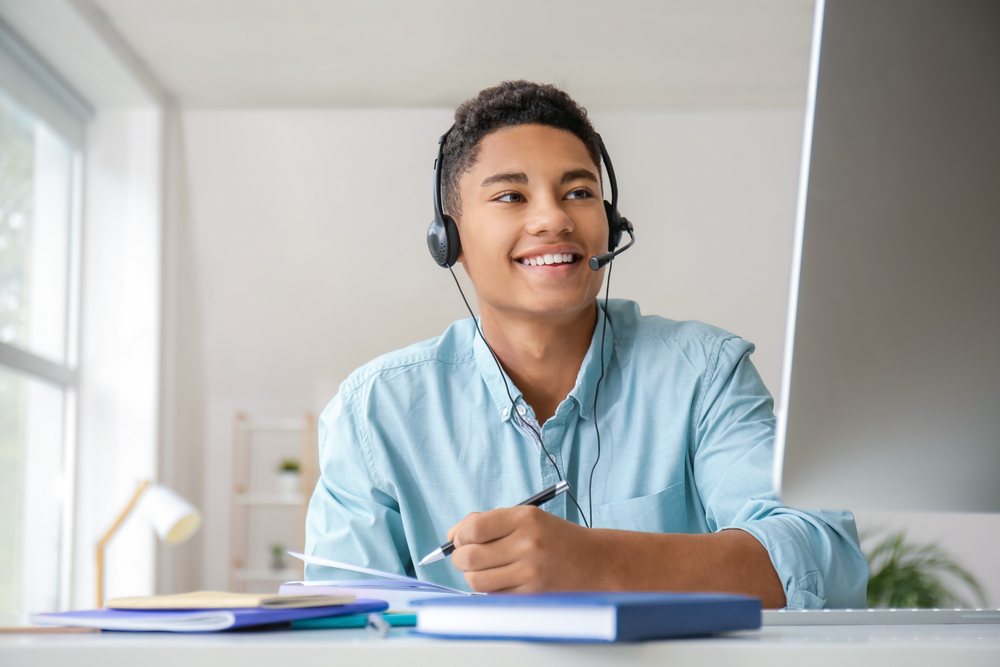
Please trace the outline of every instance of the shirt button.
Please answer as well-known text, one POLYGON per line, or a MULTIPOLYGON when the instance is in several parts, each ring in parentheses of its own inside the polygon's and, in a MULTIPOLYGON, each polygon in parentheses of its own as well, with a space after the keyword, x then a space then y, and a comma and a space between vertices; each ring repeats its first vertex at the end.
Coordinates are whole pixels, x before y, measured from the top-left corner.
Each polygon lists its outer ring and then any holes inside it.
POLYGON ((517 410, 520 415, 523 416, 525 415, 527 411, 525 407, 523 405, 519 405, 518 407, 517 405, 517 410))
POLYGON ((506 417, 508 416, 509 410, 506 408, 504 408, 502 414, 505 418, 506 417))

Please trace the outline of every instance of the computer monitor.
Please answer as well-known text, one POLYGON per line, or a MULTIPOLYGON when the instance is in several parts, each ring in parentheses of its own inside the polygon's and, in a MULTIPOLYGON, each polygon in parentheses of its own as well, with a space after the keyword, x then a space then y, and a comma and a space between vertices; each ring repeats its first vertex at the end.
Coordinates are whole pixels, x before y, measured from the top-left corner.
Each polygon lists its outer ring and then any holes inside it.
POLYGON ((987 0, 839 0, 817 4, 782 383, 779 404, 775 483, 787 505, 805 508, 875 510, 1000 512, 1000 3, 987 0))

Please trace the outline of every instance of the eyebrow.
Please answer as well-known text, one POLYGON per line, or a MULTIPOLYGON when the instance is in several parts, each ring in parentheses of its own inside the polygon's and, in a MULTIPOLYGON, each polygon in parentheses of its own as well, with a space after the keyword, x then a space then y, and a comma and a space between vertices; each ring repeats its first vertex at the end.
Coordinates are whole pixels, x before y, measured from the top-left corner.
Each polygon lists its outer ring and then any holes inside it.
POLYGON ((495 174, 486 178, 481 184, 481 188, 496 183, 512 183, 522 185, 528 185, 528 178, 526 174, 522 172, 509 172, 507 173, 503 173, 495 174))
MULTIPOLYGON (((512 183, 522 185, 528 185, 528 178, 526 174, 522 172, 506 172, 492 175, 488 177, 481 183, 481 188, 497 183, 512 183)), ((561 183, 564 184, 580 179, 585 179, 597 183, 598 179, 592 171, 583 168, 566 171, 561 178, 561 183)))
POLYGON ((590 170, 581 168, 581 169, 566 171, 563 175, 561 181, 562 184, 566 184, 575 180, 584 179, 592 181, 597 184, 598 180, 594 173, 590 170))

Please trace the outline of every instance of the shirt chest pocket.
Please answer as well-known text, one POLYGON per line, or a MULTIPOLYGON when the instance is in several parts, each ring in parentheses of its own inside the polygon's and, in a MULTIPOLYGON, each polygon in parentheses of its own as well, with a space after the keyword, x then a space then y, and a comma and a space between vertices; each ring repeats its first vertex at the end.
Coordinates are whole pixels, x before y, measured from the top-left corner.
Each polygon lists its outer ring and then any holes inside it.
POLYGON ((678 532, 686 532, 686 506, 684 494, 684 482, 680 481, 655 494, 608 503, 594 508, 594 528, 600 528, 655 533, 678 532))

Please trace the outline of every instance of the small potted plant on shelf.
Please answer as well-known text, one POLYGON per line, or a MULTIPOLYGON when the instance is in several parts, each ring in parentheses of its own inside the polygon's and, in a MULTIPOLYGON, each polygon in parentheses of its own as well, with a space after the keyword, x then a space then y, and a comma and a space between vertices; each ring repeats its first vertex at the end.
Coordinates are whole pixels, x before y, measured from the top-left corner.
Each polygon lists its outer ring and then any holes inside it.
POLYGON ((281 463, 278 470, 278 485, 279 493, 285 496, 295 496, 299 491, 300 469, 300 464, 298 460, 292 459, 284 459, 281 463))
POLYGON ((273 544, 271 552, 271 570, 278 571, 285 569, 284 555, 285 557, 285 548, 280 544, 273 544))

